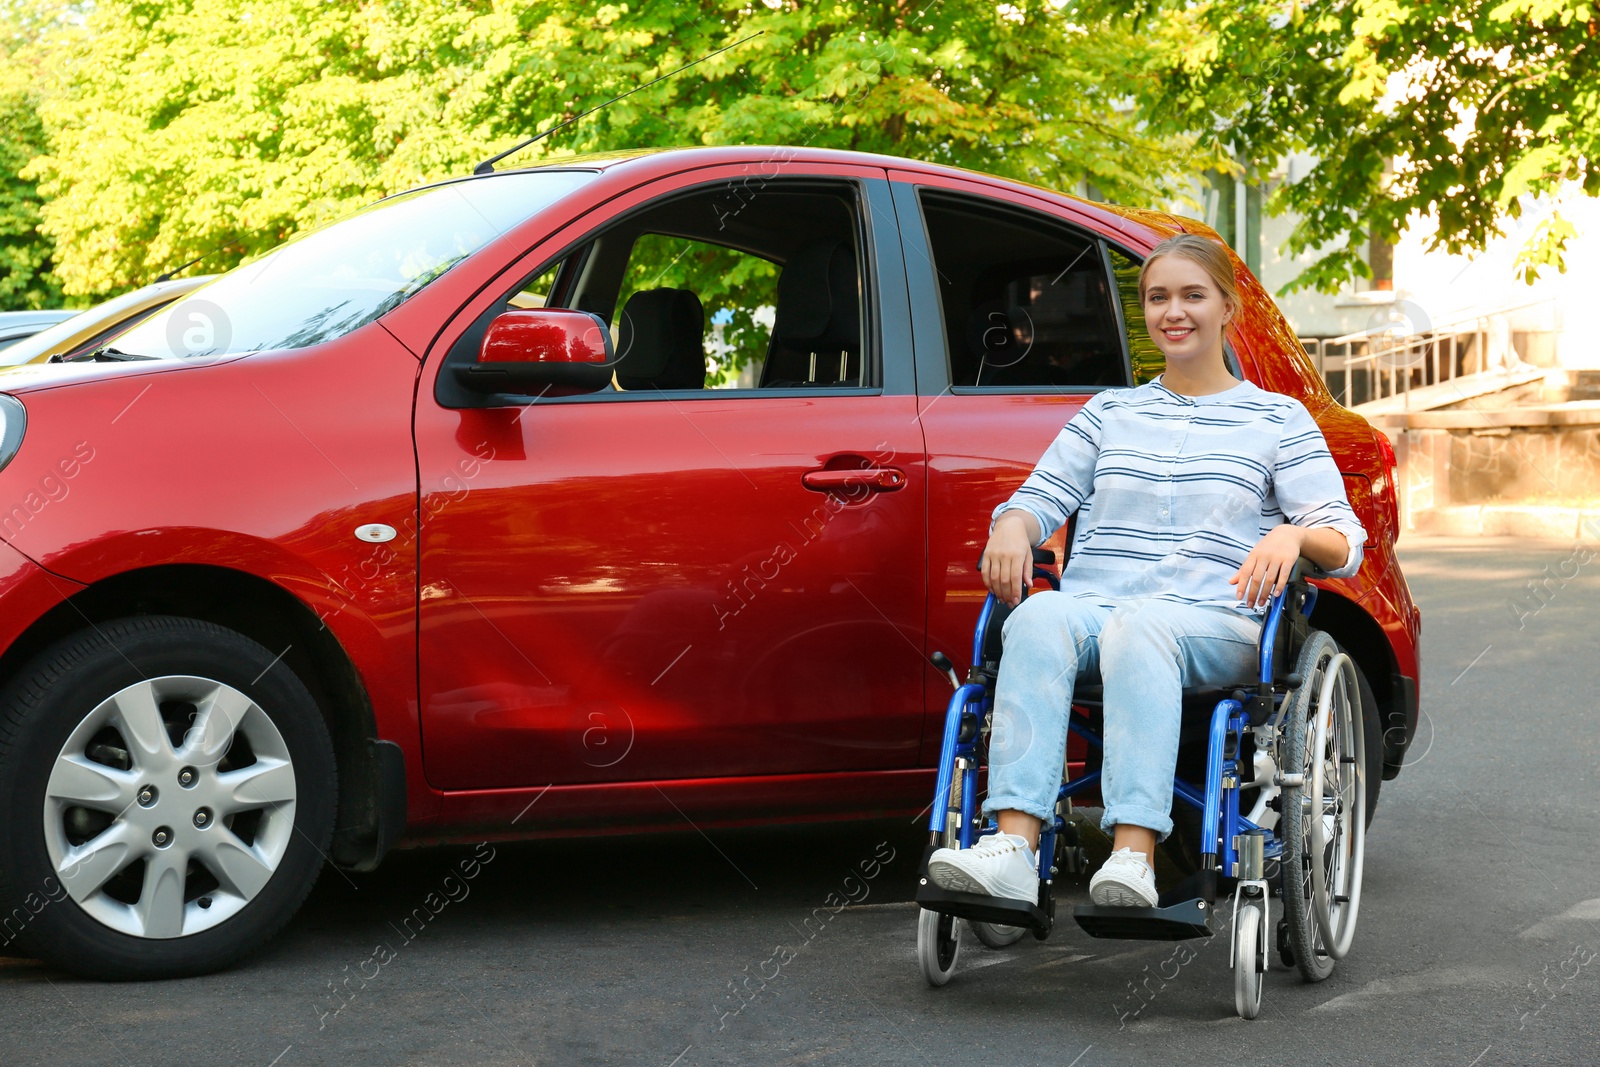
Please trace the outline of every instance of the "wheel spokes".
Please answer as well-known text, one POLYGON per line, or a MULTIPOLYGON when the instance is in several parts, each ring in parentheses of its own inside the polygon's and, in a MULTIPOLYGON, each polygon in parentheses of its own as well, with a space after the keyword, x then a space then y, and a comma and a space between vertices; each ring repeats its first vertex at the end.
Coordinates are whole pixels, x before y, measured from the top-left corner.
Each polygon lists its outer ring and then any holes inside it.
POLYGON ((82 901, 99 892, 108 881, 141 856, 143 850, 136 845, 131 828, 125 823, 117 822, 96 837, 66 852, 58 872, 63 885, 75 900, 82 901))
POLYGON ((239 724, 254 704, 248 696, 229 686, 217 685, 202 701, 198 702, 195 723, 184 737, 183 754, 188 761, 201 766, 213 766, 222 760, 231 746, 239 724))
POLYGON ((124 936, 155 941, 193 935, 225 923, 257 900, 279 872, 296 834, 296 796, 317 783, 297 782, 292 752, 276 722, 254 699, 233 685, 200 675, 174 674, 149 677, 109 694, 88 709, 47 766, 42 811, 44 844, 57 879, 91 920, 124 936))
POLYGON ((254 848, 246 845, 228 829, 218 826, 214 837, 202 848, 197 851, 197 858, 217 879, 223 890, 247 900, 252 898, 270 881, 275 869, 264 861, 254 848))
POLYGON ((132 804, 140 781, 137 774, 100 764, 80 755, 70 754, 58 758, 52 770, 46 789, 47 797, 69 805, 89 808, 119 815, 132 804))
POLYGON ((128 687, 114 696, 115 717, 122 727, 130 756, 136 768, 166 765, 173 757, 173 751, 165 724, 162 718, 157 695, 149 682, 128 687))
POLYGON ((184 898, 188 854, 176 847, 153 851, 147 859, 140 897, 133 909, 145 937, 170 938, 182 935, 185 904, 184 898))
POLYGON ((296 782, 292 764, 285 760, 258 757, 255 763, 235 771, 217 774, 218 785, 228 799, 219 802, 221 814, 266 807, 279 807, 296 799, 296 782))

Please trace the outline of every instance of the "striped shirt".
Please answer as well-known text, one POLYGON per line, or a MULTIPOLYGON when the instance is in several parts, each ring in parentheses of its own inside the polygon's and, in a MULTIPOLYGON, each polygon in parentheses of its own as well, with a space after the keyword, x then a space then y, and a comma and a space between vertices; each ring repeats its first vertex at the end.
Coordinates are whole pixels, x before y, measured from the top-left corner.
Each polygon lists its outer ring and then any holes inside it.
POLYGON ((1020 488, 993 515, 1020 508, 1036 517, 1046 538, 1077 512, 1078 520, 1062 584, 1063 591, 1104 603, 1144 598, 1229 607, 1256 616, 1266 611, 1247 606, 1228 582, 1266 532, 1287 521, 1302 527, 1331 527, 1344 535, 1350 546, 1347 562, 1329 576, 1350 577, 1359 569, 1366 532, 1349 505, 1342 479, 1320 429, 1298 399, 1263 390, 1248 380, 1217 394, 1185 397, 1166 388, 1159 377, 1146 385, 1097 392, 1068 422, 1020 488))

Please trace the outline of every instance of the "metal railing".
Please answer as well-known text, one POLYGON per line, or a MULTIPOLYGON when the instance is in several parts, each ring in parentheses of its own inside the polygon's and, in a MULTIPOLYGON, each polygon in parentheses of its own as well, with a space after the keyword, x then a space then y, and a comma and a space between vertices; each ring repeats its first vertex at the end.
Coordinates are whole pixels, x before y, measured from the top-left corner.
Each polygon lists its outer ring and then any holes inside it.
POLYGON ((1508 373, 1523 362, 1507 329, 1505 352, 1490 352, 1493 319, 1553 302, 1551 297, 1538 300, 1492 309, 1422 330, 1409 330, 1390 322, 1336 338, 1300 338, 1327 386, 1345 408, 1395 396, 1403 397, 1403 407, 1409 411, 1411 390, 1496 370, 1508 373))

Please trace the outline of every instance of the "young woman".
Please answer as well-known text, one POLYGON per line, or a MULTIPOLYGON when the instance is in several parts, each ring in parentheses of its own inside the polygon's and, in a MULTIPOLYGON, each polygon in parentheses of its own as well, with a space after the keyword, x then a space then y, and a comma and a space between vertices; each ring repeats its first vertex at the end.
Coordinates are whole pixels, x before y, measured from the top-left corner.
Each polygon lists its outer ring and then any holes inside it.
POLYGON ((1036 845, 1043 820, 1053 817, 1064 761, 1071 696, 1078 678, 1103 681, 1105 829, 1113 834, 1113 855, 1091 881, 1090 896, 1097 905, 1155 906, 1154 846, 1170 833, 1182 687, 1246 682, 1254 674, 1262 614, 1302 554, 1338 578, 1357 572, 1366 535, 1351 507, 1321 431, 1299 401, 1233 378, 1225 363, 1222 333, 1241 307, 1230 261, 1221 245, 1196 235, 1178 235, 1159 244, 1144 263, 1138 281, 1147 329, 1166 359, 1165 372, 1144 386, 1097 392, 1067 424, 1019 490, 996 510, 981 565, 985 585, 1002 601, 1016 606, 1031 570, 1031 551, 1077 512, 1078 522, 1060 592, 1034 593, 1007 618, 993 719, 986 812, 1000 829, 967 850, 940 849, 930 858, 929 877, 946 889, 1033 901, 1037 893, 1036 845))

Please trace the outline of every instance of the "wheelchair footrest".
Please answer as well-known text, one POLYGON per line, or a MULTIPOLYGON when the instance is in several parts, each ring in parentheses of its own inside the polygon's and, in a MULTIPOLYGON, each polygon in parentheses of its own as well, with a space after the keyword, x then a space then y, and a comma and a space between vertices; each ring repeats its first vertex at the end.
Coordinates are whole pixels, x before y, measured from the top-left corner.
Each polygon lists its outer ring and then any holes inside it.
POLYGON ((1049 933, 1053 922, 1053 906, 1047 911, 1035 904, 984 895, 945 890, 928 881, 918 887, 915 900, 924 909, 973 921, 1027 928, 1041 939, 1049 933))
POLYGON ((1212 908, 1205 900, 1198 898, 1177 903, 1167 907, 1145 908, 1081 905, 1074 908, 1074 917, 1085 932, 1096 938, 1171 941, 1213 936, 1209 920, 1212 908))

